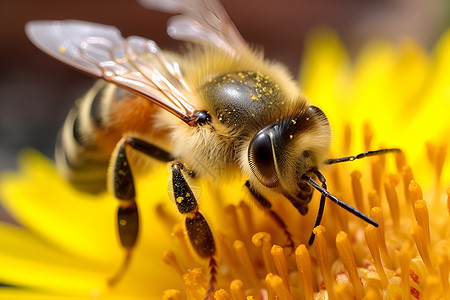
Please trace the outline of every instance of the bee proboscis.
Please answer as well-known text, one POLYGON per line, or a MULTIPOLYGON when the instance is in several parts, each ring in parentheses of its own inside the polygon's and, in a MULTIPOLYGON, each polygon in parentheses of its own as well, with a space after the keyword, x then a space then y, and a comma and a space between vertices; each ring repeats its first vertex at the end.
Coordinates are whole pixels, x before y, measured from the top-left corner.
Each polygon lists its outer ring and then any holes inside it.
MULTIPOLYGON (((365 152, 359 155, 327 160, 330 144, 330 128, 327 118, 321 109, 310 104, 284 66, 266 60, 260 52, 249 47, 218 0, 195 0, 183 1, 139 0, 144 6, 177 14, 168 24, 168 32, 171 37, 193 44, 185 53, 179 54, 163 51, 151 40, 134 36, 124 38, 115 27, 75 20, 59 21, 34 21, 27 24, 26 29, 28 36, 36 46, 59 60, 88 74, 101 79, 69 113, 57 143, 56 152, 57 165, 77 189, 93 193, 101 192, 108 186, 112 194, 119 200, 118 217, 118 232, 121 244, 128 251, 123 267, 110 281, 115 282, 123 273, 129 261, 138 236, 139 222, 133 175, 136 168, 146 168, 142 158, 146 156, 168 163, 171 169, 170 184, 174 201, 180 213, 185 216, 186 229, 193 248, 197 254, 210 260, 211 288, 216 280, 215 243, 211 229, 200 211, 190 184, 192 177, 222 177, 216 170, 226 170, 245 179, 245 185, 258 205, 268 211, 285 233, 289 246, 293 248, 293 239, 283 220, 271 210, 272 202, 281 199, 288 201, 303 215, 307 213, 314 189, 322 195, 315 225, 320 224, 325 202, 327 198, 374 226, 379 225, 367 216, 341 201, 328 192, 325 178, 319 171, 324 164, 331 164, 399 150, 387 149, 365 152)), ((309 243, 315 238, 312 233, 309 243)))

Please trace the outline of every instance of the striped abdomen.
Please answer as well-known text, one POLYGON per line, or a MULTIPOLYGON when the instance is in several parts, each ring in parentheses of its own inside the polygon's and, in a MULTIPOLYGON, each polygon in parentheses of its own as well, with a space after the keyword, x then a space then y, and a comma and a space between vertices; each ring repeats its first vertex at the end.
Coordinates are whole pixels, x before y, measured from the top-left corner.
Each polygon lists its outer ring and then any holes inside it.
POLYGON ((144 135, 150 131, 152 120, 151 116, 157 108, 148 101, 114 85, 99 80, 90 91, 89 90, 83 98, 79 99, 69 113, 56 142, 55 158, 58 167, 67 180, 76 188, 82 191, 93 193, 98 193, 106 190, 107 175, 111 154, 122 136, 130 132, 144 135))

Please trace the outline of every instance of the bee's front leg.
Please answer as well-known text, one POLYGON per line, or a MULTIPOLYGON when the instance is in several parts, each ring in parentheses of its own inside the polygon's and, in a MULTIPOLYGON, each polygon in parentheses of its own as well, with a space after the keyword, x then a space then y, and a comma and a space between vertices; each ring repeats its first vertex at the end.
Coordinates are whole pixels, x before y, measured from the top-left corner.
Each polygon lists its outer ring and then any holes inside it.
POLYGON ((108 281, 111 286, 118 282, 125 272, 130 262, 132 251, 137 240, 139 229, 139 216, 137 206, 135 200, 136 197, 134 181, 129 161, 127 157, 126 148, 130 147, 158 160, 167 162, 174 159, 169 153, 157 147, 142 140, 129 137, 120 140, 113 154, 111 168, 109 171, 109 181, 112 192, 119 201, 119 205, 117 213, 117 219, 118 233, 121 245, 126 251, 126 256, 121 266, 114 276, 108 281))
POLYGON ((285 223, 282 219, 276 212, 272 210, 272 206, 271 202, 264 197, 255 190, 251 185, 249 181, 246 181, 245 185, 253 196, 254 200, 258 203, 260 207, 266 211, 273 220, 284 232, 288 241, 287 245, 284 246, 288 248, 289 248, 292 254, 294 251, 294 243, 292 235, 289 231, 286 224, 285 223))
POLYGON ((186 179, 188 177, 192 174, 179 162, 172 163, 172 183, 174 200, 180 213, 185 216, 185 224, 190 242, 196 252, 200 257, 209 258, 210 276, 210 286, 207 297, 212 292, 216 279, 216 263, 214 257, 215 251, 216 251, 214 239, 210 228, 206 220, 198 210, 198 203, 186 179))

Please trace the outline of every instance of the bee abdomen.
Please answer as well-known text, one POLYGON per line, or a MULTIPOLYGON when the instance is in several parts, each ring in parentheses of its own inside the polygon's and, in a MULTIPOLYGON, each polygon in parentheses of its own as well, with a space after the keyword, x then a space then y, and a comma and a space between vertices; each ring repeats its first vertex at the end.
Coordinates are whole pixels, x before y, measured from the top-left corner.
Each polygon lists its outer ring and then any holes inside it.
POLYGON ((106 181, 111 152, 98 138, 99 132, 107 130, 109 105, 121 95, 115 92, 118 88, 106 83, 99 81, 83 98, 79 100, 69 113, 66 119, 62 129, 57 139, 55 153, 55 159, 58 167, 61 172, 72 185, 78 190, 91 193, 100 193, 106 189, 106 181))

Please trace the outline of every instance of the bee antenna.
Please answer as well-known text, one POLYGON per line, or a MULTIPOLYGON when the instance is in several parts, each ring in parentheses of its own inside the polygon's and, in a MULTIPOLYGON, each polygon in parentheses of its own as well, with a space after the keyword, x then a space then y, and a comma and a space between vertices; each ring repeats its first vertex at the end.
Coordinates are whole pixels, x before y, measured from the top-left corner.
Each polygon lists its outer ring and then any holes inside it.
MULTIPOLYGON (((330 193, 326 188, 324 177, 320 172, 316 170, 314 172, 318 177, 325 187, 321 186, 315 181, 310 177, 303 175, 302 178, 310 185, 321 193, 323 198, 325 197, 359 218, 372 225, 378 228, 378 223, 355 208, 340 200, 335 196, 330 193)), ((315 226, 319 225, 317 221, 318 220, 320 224, 321 215, 323 212, 323 208, 321 213, 319 210, 319 214, 316 221, 316 225, 315 226)), ((310 243, 311 245, 315 237, 311 236, 310 243)))

